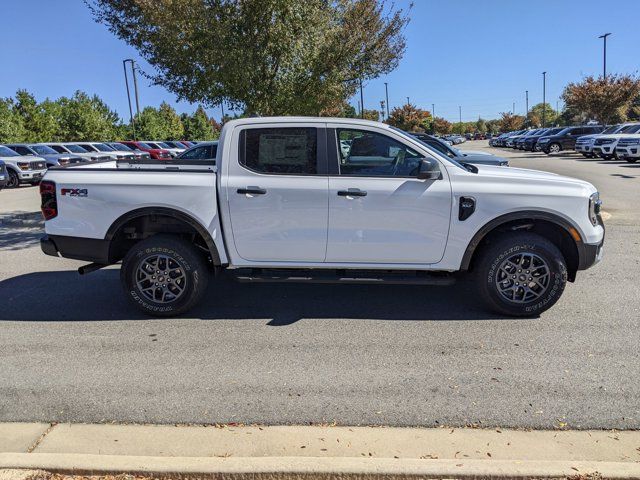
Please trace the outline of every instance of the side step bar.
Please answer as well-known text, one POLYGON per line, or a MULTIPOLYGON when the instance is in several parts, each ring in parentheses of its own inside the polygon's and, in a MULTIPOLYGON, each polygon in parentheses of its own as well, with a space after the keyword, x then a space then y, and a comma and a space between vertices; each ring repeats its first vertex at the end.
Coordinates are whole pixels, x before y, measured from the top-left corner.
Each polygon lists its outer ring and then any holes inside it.
POLYGON ((348 284, 391 285, 423 285, 446 286, 455 284, 455 276, 448 274, 417 272, 406 272, 396 273, 369 271, 364 272, 340 270, 336 271, 296 271, 261 270, 257 269, 250 271, 239 271, 233 274, 236 280, 242 283, 293 283, 348 284))

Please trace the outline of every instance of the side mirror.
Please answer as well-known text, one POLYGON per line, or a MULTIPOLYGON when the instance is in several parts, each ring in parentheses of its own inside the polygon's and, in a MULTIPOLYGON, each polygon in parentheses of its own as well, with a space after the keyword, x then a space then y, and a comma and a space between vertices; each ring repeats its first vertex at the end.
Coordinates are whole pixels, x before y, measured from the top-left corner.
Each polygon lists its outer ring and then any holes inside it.
POLYGON ((429 159, 422 159, 420 163, 419 169, 418 173, 417 178, 421 180, 437 180, 441 178, 441 174, 437 160, 429 159))

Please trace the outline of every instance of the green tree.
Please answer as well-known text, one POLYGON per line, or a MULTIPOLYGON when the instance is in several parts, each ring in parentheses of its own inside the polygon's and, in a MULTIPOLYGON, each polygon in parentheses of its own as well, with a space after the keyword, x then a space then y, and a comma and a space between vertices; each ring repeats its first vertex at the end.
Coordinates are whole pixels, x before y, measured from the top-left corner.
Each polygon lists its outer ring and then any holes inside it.
POLYGON ((607 124, 626 121, 632 103, 640 94, 640 79, 630 75, 610 75, 605 78, 588 76, 582 82, 572 83, 566 86, 562 95, 566 107, 582 113, 587 117, 598 121, 603 124, 607 124))
POLYGON ((63 97, 54 103, 58 114, 58 126, 55 138, 61 141, 76 141, 107 140, 115 138, 117 132, 121 122, 116 112, 111 110, 97 95, 90 96, 83 91, 76 91, 71 98, 63 97))
POLYGON ((219 132, 214 131, 214 129, 203 107, 200 105, 192 115, 183 117, 185 118, 184 124, 185 128, 185 138, 189 140, 213 140, 219 137, 219 132))
POLYGON ((184 126, 180 117, 176 112, 168 103, 162 102, 159 108, 158 114, 164 126, 164 132, 162 136, 157 138, 169 140, 178 140, 184 138, 184 126))
POLYGON ((382 0, 208 0, 85 0, 97 21, 104 24, 120 38, 136 48, 155 70, 151 77, 155 83, 163 86, 183 99, 213 107, 223 102, 252 114, 270 115, 285 114, 318 114, 326 109, 334 107, 353 95, 360 81, 376 78, 395 69, 405 50, 404 28, 408 22, 408 15, 382 0))
POLYGON ((164 140, 166 131, 164 120, 161 116, 157 108, 149 106, 143 109, 135 118, 135 122, 136 136, 141 139, 154 140, 164 140))
POLYGON ((50 141, 55 138, 59 130, 59 118, 56 118, 60 111, 55 104, 48 100, 40 104, 38 103, 33 95, 25 90, 18 90, 16 93, 16 98, 14 106, 14 112, 21 117, 21 122, 24 127, 24 141, 29 142, 39 142, 50 141))
POLYGON ((528 126, 533 127, 542 127, 543 121, 543 111, 544 115, 545 124, 547 127, 555 125, 558 123, 558 113, 553 109, 549 103, 538 103, 530 109, 527 120, 528 126))
POLYGON ((375 121, 379 121, 380 116, 380 112, 378 110, 372 109, 364 109, 362 114, 362 118, 369 120, 375 121))
POLYGON ((23 124, 22 117, 15 112, 13 99, 8 98, 4 99, 0 98, 0 143, 19 142, 24 141, 26 136, 26 132, 23 124))
POLYGON ((386 121, 388 124, 409 132, 428 131, 432 130, 432 118, 430 112, 419 108, 416 106, 409 103, 399 107, 397 107, 392 110, 389 117, 386 121))
POLYGON ((483 134, 487 132, 488 128, 487 121, 481 118, 479 118, 475 123, 475 131, 476 131, 483 134))

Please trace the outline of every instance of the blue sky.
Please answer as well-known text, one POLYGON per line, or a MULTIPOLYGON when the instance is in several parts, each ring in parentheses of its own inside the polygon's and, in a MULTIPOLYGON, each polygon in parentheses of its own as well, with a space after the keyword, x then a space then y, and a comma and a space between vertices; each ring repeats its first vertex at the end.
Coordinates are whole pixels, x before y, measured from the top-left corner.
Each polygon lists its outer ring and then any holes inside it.
MULTIPOLYGON (((406 30, 407 51, 398 69, 388 75, 365 83, 365 108, 377 108, 384 97, 384 82, 389 82, 390 106, 401 105, 409 95, 412 103, 427 109, 435 102, 435 113, 452 121, 458 121, 458 106, 462 106, 462 121, 496 117, 501 111, 510 111, 514 101, 517 114, 525 111, 525 90, 529 91, 530 106, 542 100, 542 71, 547 70, 547 99, 554 106, 565 84, 602 71, 602 41, 596 37, 606 31, 614 34, 608 39, 607 68, 609 73, 637 73, 639 68, 640 29, 636 26, 640 15, 640 0, 620 0, 611 3, 592 0, 415 0, 410 23, 406 30)), ((98 94, 123 117, 128 118, 128 113, 121 60, 129 57, 140 59, 135 50, 116 38, 103 26, 95 23, 82 0, 0 0, 0 16, 3 20, 0 45, 0 97, 12 96, 19 87, 33 92, 39 100, 71 95, 78 89, 98 94)), ((195 106, 185 103, 177 103, 174 95, 160 87, 151 86, 146 79, 140 79, 140 98, 142 106, 157 106, 163 100, 175 105, 179 111, 193 112, 195 106)), ((397 7, 408 6, 410 0, 396 0, 397 7)), ((219 109, 208 109, 210 114, 220 117, 219 109)), ((151 67, 140 60, 142 68, 151 71, 151 67)), ((356 106, 359 95, 351 100, 356 106)))

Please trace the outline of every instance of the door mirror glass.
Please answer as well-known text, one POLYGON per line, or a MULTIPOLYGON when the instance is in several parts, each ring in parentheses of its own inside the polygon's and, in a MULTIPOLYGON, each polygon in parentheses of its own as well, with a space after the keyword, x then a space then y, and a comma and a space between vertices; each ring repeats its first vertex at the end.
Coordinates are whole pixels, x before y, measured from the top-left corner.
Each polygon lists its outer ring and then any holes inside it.
POLYGON ((419 170, 417 178, 423 180, 437 180, 441 178, 441 174, 438 162, 432 159, 421 159, 419 170))

